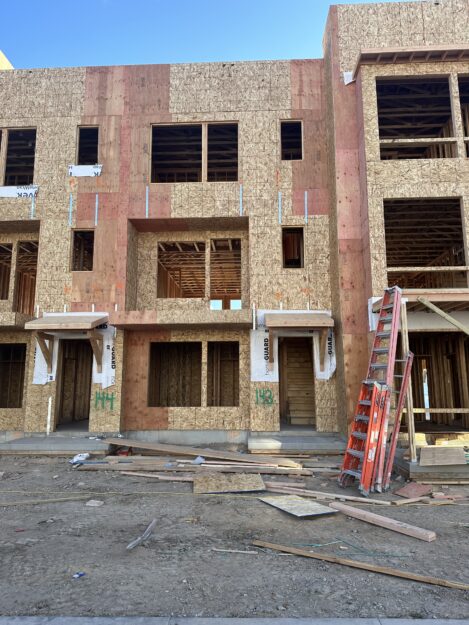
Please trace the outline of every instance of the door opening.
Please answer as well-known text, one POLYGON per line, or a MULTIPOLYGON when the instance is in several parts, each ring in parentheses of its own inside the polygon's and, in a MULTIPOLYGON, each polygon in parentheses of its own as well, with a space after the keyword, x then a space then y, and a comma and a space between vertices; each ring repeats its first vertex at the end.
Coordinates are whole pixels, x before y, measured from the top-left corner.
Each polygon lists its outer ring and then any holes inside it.
POLYGON ((302 426, 314 430, 315 424, 314 368, 312 350, 312 339, 307 337, 279 337, 279 376, 280 410, 281 428, 284 429, 290 426, 302 426))
POLYGON ((90 400, 93 357, 90 343, 86 340, 61 340, 58 388, 57 417, 56 421, 58 430, 77 430, 88 431, 89 422, 90 400))

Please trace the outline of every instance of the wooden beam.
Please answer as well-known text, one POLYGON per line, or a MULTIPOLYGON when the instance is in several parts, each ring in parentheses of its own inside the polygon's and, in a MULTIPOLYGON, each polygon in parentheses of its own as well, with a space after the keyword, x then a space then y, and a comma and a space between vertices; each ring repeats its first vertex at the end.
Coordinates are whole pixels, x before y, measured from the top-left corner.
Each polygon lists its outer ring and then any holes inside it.
POLYGON ((52 373, 53 358, 54 336, 47 334, 43 332, 36 332, 36 339, 46 362, 48 374, 52 373))
POLYGON ((102 335, 96 332, 88 332, 87 335, 89 339, 96 362, 97 368, 97 372, 100 373, 102 372, 103 342, 103 338, 102 335))
POLYGON ((324 554, 314 553, 310 551, 300 549, 258 540, 253 540, 252 545, 283 552, 342 565, 359 569, 420 582, 428 584, 463 590, 469 590, 469 584, 437 578, 377 565, 357 561, 324 554))
POLYGON ((452 316, 442 310, 427 299, 423 297, 418 297, 417 300, 425 306, 434 312, 439 315, 453 325, 466 334, 469 335, 469 328, 457 320, 452 316))
POLYGON ((375 514, 367 510, 358 509, 342 503, 334 502, 329 504, 330 507, 343 513, 350 517, 400 533, 428 542, 430 542, 436 539, 436 533, 432 531, 421 528, 390 518, 375 514))

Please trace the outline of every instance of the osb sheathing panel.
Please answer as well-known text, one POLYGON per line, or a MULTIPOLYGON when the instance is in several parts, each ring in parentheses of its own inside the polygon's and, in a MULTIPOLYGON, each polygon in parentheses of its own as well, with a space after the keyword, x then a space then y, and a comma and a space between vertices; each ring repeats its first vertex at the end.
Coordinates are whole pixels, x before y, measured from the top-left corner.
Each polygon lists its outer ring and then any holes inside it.
MULTIPOLYGON (((363 217, 362 226, 367 229, 369 245, 369 260, 371 267, 372 294, 377 297, 387 285, 385 233, 384 224, 383 199, 406 198, 458 197, 462 199, 463 223, 467 256, 469 236, 469 162, 464 153, 461 158, 381 161, 379 153, 379 141, 375 83, 377 76, 424 75, 448 75, 454 80, 458 74, 469 73, 469 62, 460 63, 438 63, 406 64, 387 66, 366 66, 361 69, 360 78, 365 106, 363 111, 364 139, 363 151, 366 163, 368 198, 368 212, 363 217)), ((459 104, 456 94, 452 93, 453 116, 459 117, 459 104)), ((455 124, 455 139, 462 143, 463 139, 461 124, 455 124)))
POLYGON ((466 44, 469 39, 469 8, 467 0, 440 0, 440 2, 407 2, 358 5, 337 5, 339 24, 340 71, 351 71, 354 67, 361 49, 392 47, 410 47, 430 45, 459 44, 466 44))
POLYGON ((13 331, 0 331, 0 344, 13 343, 21 343, 26 344, 26 360, 24 381, 22 407, 20 408, 0 408, 0 431, 5 430, 22 430, 24 423, 25 409, 28 399, 28 388, 27 384, 28 378, 28 373, 31 359, 30 357, 31 351, 30 342, 31 336, 29 332, 13 331))
POLYGON ((128 430, 186 429, 225 430, 249 429, 249 332, 198 330, 174 331, 154 330, 152 331, 126 331, 125 348, 125 359, 123 415, 123 429, 128 430), (202 342, 202 403, 200 407, 177 408, 173 407, 167 408, 151 407, 147 406, 150 343, 159 341, 187 342, 191 341, 202 342), (240 356, 239 407, 207 407, 207 341, 239 341, 240 356))

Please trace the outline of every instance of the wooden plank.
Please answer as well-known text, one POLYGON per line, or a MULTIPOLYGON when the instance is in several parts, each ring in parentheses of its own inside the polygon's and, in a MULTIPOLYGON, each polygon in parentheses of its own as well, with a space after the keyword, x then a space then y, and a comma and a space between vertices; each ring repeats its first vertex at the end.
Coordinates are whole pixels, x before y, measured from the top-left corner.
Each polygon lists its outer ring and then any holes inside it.
POLYGON ((286 495, 288 496, 272 497, 259 497, 259 500, 269 505, 277 508, 289 514, 291 514, 297 517, 306 517, 331 514, 329 513, 334 512, 330 507, 294 495, 286 495))
POLYGON ((319 491, 315 491, 295 488, 293 487, 285 488, 287 487, 268 487, 267 491, 289 494, 296 494, 305 497, 309 497, 324 501, 339 500, 356 502, 364 504, 373 504, 390 506, 392 502, 388 501, 380 500, 369 498, 351 496, 319 491))
POLYGON ((157 479, 161 481, 189 482, 193 482, 194 478, 189 476, 171 476, 163 475, 152 473, 141 472, 135 471, 122 471, 121 475, 131 476, 151 478, 157 479))
POLYGON ((245 474, 233 475, 224 475, 220 473, 207 473, 203 475, 195 475, 193 479, 194 485, 194 494, 214 493, 247 492, 261 491, 265 490, 265 485, 260 475, 249 475, 245 474))
MULTIPOLYGON (((308 469, 295 469, 265 467, 252 467, 248 465, 236 467, 224 466, 216 467, 212 465, 187 465, 168 467, 161 464, 153 465, 146 463, 120 463, 84 464, 79 466, 77 470, 82 471, 124 471, 137 470, 163 472, 205 472, 209 471, 223 473, 235 473, 258 474, 278 475, 298 477, 299 476, 313 476, 313 471, 308 469)), ((32 452, 24 452, 29 454, 32 452)))
POLYGON ((333 502, 329 504, 333 509, 338 510, 349 516, 363 521, 372 524, 425 541, 430 542, 436 539, 436 533, 430 530, 423 529, 415 526, 370 512, 366 510, 361 510, 345 504, 333 502))
POLYGON ((257 457, 250 454, 242 454, 231 452, 225 452, 218 450, 207 449, 147 442, 122 438, 106 438, 105 443, 141 449, 148 449, 170 455, 175 455, 202 456, 208 458, 212 458, 246 463, 252 463, 254 459, 258 464, 297 468, 301 469, 301 465, 291 460, 282 458, 257 457))
POLYGON ((334 319, 325 313, 304 312, 306 313, 270 313, 265 315, 265 326, 268 328, 306 328, 328 328, 334 326, 334 319))
POLYGON ((314 553, 300 549, 258 540, 253 540, 252 545, 292 554, 342 565, 359 569, 420 582, 428 584, 463 590, 469 590, 469 584, 428 576, 369 563, 365 563, 330 555, 314 553))
POLYGON ((463 332, 469 336, 469 327, 463 324, 453 317, 432 303, 427 299, 423 297, 417 297, 417 300, 431 310, 436 313, 463 332))
POLYGON ((433 466, 456 465, 466 465, 466 458, 464 450, 464 447, 446 446, 427 446, 421 448, 420 455, 420 466, 433 466))
MULTIPOLYGON (((416 462, 417 458, 415 432, 415 425, 413 409, 412 379, 409 379, 408 383, 406 399, 406 422, 409 440, 409 446, 411 462, 416 462)), ((401 355, 402 359, 406 359, 410 350, 409 345, 408 323, 407 312, 407 305, 405 299, 401 304, 400 316, 401 336, 401 355)))

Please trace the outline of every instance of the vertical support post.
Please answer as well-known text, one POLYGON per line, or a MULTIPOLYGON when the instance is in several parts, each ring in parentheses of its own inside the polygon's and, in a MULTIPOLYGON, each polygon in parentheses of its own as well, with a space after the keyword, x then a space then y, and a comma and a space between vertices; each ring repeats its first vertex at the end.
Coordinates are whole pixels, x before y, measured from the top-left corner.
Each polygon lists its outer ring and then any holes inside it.
POLYGON ((99 201, 99 199, 98 192, 97 194, 96 192, 95 203, 95 226, 97 226, 98 222, 99 201))
POLYGON ((243 216, 243 186, 241 183, 239 186, 239 212, 240 216, 243 216))
POLYGON ((46 426, 46 435, 49 436, 51 431, 52 411, 52 396, 49 396, 48 403, 47 423, 46 426))
POLYGON ((202 182, 207 182, 207 173, 208 151, 208 127, 207 123, 202 123, 202 182))
POLYGON ((282 222, 282 192, 280 191, 278 191, 278 223, 281 224, 282 222))
POLYGON ((207 407, 208 403, 208 341, 202 341, 202 349, 201 368, 202 366, 201 375, 201 384, 202 392, 201 403, 202 407, 207 407))
POLYGON ((209 303, 211 298, 210 269, 211 242, 211 239, 207 237, 205 247, 205 296, 209 303))
POLYGON ((34 219, 35 215, 35 195, 34 192, 31 198, 31 203, 30 218, 33 219, 34 219))
POLYGON ((464 137, 464 133, 460 101, 458 77, 456 73, 452 73, 449 78, 450 94, 454 135, 457 141, 457 157, 464 158, 466 154, 466 149, 463 137, 464 137))
POLYGON ((252 305, 252 317, 253 325, 252 329, 255 330, 256 330, 257 325, 256 324, 257 320, 256 315, 256 306, 254 302, 252 305))
POLYGON ((308 192, 309 191, 305 190, 304 195, 304 216, 305 224, 308 224, 308 192))
POLYGON ((149 216, 149 187, 147 184, 146 188, 145 205, 145 217, 148 218, 149 216))
POLYGON ((68 223, 69 227, 72 227, 73 211, 73 194, 74 193, 70 192, 69 199, 69 206, 68 219, 68 223))
MULTIPOLYGON (((406 420, 408 433, 410 456, 411 462, 417 462, 415 432, 415 426, 413 409, 412 388, 412 382, 410 378, 409 380, 406 401, 406 420)), ((401 334, 402 360, 406 359, 408 352, 410 351, 409 346, 407 312, 407 304, 405 299, 403 297, 401 304, 401 312, 400 316, 401 326, 401 334)))

